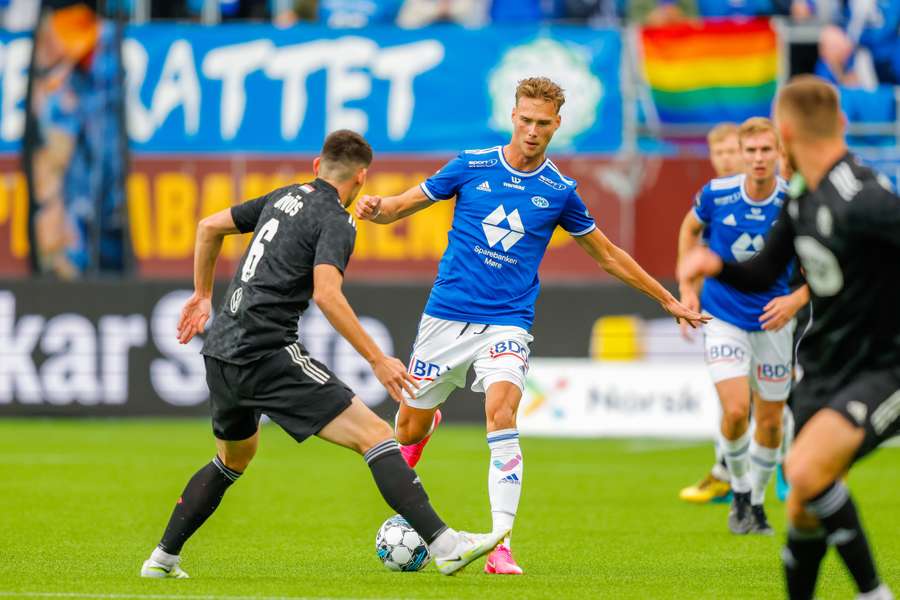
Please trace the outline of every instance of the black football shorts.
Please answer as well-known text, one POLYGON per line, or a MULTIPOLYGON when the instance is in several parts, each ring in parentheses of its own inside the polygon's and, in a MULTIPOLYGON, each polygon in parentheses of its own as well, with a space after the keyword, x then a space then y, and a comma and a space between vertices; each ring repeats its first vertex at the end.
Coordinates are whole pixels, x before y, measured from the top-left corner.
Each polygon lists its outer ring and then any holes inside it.
POLYGON ((213 431, 216 438, 228 441, 248 439, 256 432, 260 415, 265 413, 299 443, 318 432, 350 406, 354 393, 323 364, 311 357, 301 344, 296 343, 245 365, 235 365, 205 355, 206 378, 209 389, 213 431))
POLYGON ((816 412, 824 408, 830 408, 838 412, 853 425, 865 429, 865 436, 856 456, 857 461, 885 441, 900 433, 900 368, 875 370, 861 373, 845 386, 832 393, 817 392, 814 385, 806 386, 802 383, 797 387, 794 399, 794 409, 798 433, 816 412))

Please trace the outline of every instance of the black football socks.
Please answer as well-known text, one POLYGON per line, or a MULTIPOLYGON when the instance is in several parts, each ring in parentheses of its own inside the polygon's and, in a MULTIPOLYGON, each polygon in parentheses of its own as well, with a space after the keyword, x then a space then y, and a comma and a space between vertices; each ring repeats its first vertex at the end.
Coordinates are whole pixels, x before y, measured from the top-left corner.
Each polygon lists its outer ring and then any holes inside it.
POLYGON ((880 585, 872 554, 856 508, 848 489, 842 481, 837 481, 806 505, 808 510, 820 520, 827 534, 827 542, 836 548, 861 593, 871 592, 880 585))
POLYGON ((786 546, 782 552, 788 595, 789 600, 811 600, 814 596, 815 588, 821 562, 827 551, 826 533, 824 529, 820 527, 815 530, 800 530, 790 527, 788 533, 786 546))
POLYGON ((184 544, 217 508, 227 489, 240 477, 241 473, 230 469, 216 456, 213 460, 195 473, 188 483, 178 500, 158 548, 169 554, 179 555, 184 544))
POLYGON ((431 544, 447 527, 431 506, 428 496, 417 475, 407 464, 403 458, 396 440, 389 439, 374 446, 365 453, 364 457, 370 469, 381 494, 390 507, 405 518, 427 543, 431 544))

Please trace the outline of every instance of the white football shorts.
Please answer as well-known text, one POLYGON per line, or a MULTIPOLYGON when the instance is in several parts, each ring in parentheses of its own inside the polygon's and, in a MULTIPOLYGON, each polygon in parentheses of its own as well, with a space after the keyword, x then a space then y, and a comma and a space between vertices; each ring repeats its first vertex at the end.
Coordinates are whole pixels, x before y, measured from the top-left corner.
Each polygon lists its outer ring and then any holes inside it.
POLYGON ((778 331, 746 331, 722 320, 715 318, 704 326, 705 359, 714 383, 737 377, 749 377, 751 387, 757 391, 762 399, 772 401, 782 401, 787 399, 791 388, 793 347, 793 333, 797 323, 793 320, 778 331))
POLYGON ((534 339, 525 329, 516 326, 492 325, 451 321, 423 315, 420 322, 417 336, 409 362, 408 372, 421 384, 414 399, 406 399, 408 405, 415 408, 430 409, 441 405, 454 390, 465 386, 467 373, 470 367, 474 367, 475 377, 471 390, 477 392, 486 392, 490 385, 499 381, 511 382, 523 390, 529 364, 530 342, 534 339))

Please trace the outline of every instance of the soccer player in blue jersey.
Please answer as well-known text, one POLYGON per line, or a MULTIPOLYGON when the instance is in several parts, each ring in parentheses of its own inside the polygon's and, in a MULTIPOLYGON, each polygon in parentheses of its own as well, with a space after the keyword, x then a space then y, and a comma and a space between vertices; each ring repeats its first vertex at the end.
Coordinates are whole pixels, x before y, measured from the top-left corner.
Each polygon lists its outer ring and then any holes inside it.
MULTIPOLYGON (((562 175, 544 151, 561 122, 559 110, 565 100, 563 90, 548 78, 538 77, 519 81, 512 117, 514 129, 509 145, 462 152, 428 180, 395 197, 363 196, 356 205, 356 217, 385 225, 439 202, 456 197, 453 223, 433 288, 421 319, 408 369, 421 385, 415 396, 400 405, 395 430, 409 464, 414 465, 440 419, 438 408, 455 388, 464 386, 470 366, 476 371, 472 391, 484 392, 488 445, 490 449, 488 488, 495 531, 511 529, 518 507, 524 466, 516 426, 516 416, 528 367, 534 306, 539 291, 538 268, 554 230, 558 224, 606 271, 658 301, 666 312, 695 326, 709 319, 683 306, 625 252, 614 245, 602 234, 576 191, 577 183, 562 175)), ((508 537, 489 557, 485 569, 487 573, 522 574, 522 570, 511 555, 508 537)))
MULTIPOLYGON (((735 533, 773 534, 763 507, 765 490, 776 466, 781 441, 784 404, 790 392, 794 324, 793 317, 808 297, 804 286, 791 294, 788 285, 789 271, 785 271, 774 286, 764 292, 750 293, 739 291, 715 279, 707 280, 698 299, 694 281, 679 281, 682 304, 697 310, 700 306, 715 318, 705 329, 706 360, 722 406, 720 446, 724 452, 734 494, 728 527, 735 533), (752 437, 749 425, 751 401, 756 428, 752 437)), ((711 180, 697 195, 694 208, 686 217, 679 236, 679 257, 683 256, 700 243, 700 235, 707 230, 709 249, 730 260, 748 260, 764 247, 765 237, 778 215, 786 194, 785 182, 776 175, 780 146, 773 125, 767 118, 755 117, 744 122, 737 131, 745 170, 741 174, 711 180)))

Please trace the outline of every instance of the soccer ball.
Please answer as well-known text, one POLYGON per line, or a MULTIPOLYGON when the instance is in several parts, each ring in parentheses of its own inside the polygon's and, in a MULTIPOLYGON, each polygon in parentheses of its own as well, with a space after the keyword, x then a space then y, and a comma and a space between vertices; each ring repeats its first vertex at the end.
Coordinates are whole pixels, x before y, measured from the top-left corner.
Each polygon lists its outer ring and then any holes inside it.
POLYGON ((384 522, 377 533, 375 540, 375 548, 378 557, 389 570, 396 571, 418 571, 422 569, 430 562, 431 558, 427 545, 421 537, 401 515, 395 515, 384 522))

